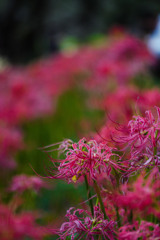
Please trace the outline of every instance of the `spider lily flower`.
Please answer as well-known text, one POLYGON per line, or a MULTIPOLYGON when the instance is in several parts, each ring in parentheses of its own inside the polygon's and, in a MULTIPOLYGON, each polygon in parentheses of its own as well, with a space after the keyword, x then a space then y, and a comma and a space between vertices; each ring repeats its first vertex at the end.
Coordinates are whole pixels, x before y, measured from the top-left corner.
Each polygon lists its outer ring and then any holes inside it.
POLYGON ((138 222, 133 223, 135 224, 130 225, 126 225, 120 228, 118 238, 120 240, 132 240, 143 239, 156 240, 160 239, 160 228, 158 224, 150 223, 152 222, 142 221, 139 225, 138 222))
POLYGON ((22 133, 17 127, 4 123, 6 122, 1 121, 0 124, 0 133, 1 131, 0 140, 0 146, 1 144, 0 153, 0 167, 3 169, 7 170, 11 170, 15 168, 16 167, 16 163, 14 159, 14 156, 16 152, 24 147, 24 145, 22 137, 22 133))
POLYGON ((115 238, 115 228, 116 222, 112 221, 105 220, 103 214, 100 210, 98 206, 94 207, 94 218, 92 218, 90 213, 89 212, 82 209, 73 210, 75 209, 73 207, 68 210, 66 216, 68 218, 68 222, 63 223, 60 228, 59 230, 53 230, 53 233, 59 235, 59 239, 64 240, 68 237, 72 237, 69 239, 73 240, 78 239, 76 240, 85 239, 92 240, 97 239, 96 237, 100 235, 101 237, 102 235, 104 239, 114 240, 115 238))
POLYGON ((0 203, 0 239, 3 240, 15 240, 15 239, 19 240, 31 238, 31 239, 40 240, 44 239, 45 236, 48 235, 46 227, 39 226, 36 222, 36 217, 34 213, 28 212, 16 213, 12 212, 11 207, 0 203))
POLYGON ((159 219, 160 215, 160 180, 159 169, 156 167, 151 171, 149 173, 147 177, 145 171, 141 173, 135 181, 131 182, 130 181, 120 186, 120 191, 114 191, 109 194, 106 191, 106 204, 108 208, 108 206, 110 202, 115 204, 119 209, 119 210, 123 211, 124 222, 130 218, 131 212, 132 214, 132 219, 138 219, 142 218, 145 219, 154 216, 155 219, 159 219))
MULTIPOLYGON (((105 173, 110 176, 112 169, 113 168, 117 169, 121 169, 121 168, 117 159, 118 155, 112 152, 116 149, 114 149, 107 146, 106 143, 102 143, 98 144, 95 140, 86 141, 85 137, 78 142, 79 143, 74 143, 70 144, 67 150, 63 151, 65 153, 66 157, 65 159, 61 160, 59 160, 60 163, 57 167, 55 163, 55 166, 57 168, 57 172, 52 169, 47 170, 49 174, 48 178, 62 179, 68 181, 68 183, 73 182, 77 182, 80 178, 85 176, 86 174, 89 178, 89 180, 96 180, 98 175, 105 173)), ((61 146, 60 149, 62 151, 61 146)), ((54 159, 52 162, 54 163, 54 159)))
POLYGON ((130 165, 132 169, 135 168, 135 170, 138 169, 150 166, 159 165, 160 165, 160 159, 159 155, 160 149, 160 140, 159 142, 160 134, 160 108, 156 106, 157 114, 157 118, 154 117, 154 116, 150 110, 146 111, 145 117, 137 116, 133 116, 133 120, 129 121, 128 126, 128 134, 126 135, 115 138, 116 139, 114 140, 123 145, 124 143, 125 147, 123 150, 126 149, 130 149, 130 161, 131 161, 130 165))
POLYGON ((112 198, 116 203, 118 206, 123 208, 126 209, 134 210, 135 212, 137 209, 139 214, 141 210, 142 211, 147 210, 153 205, 153 198, 155 198, 154 192, 153 189, 153 184, 151 185, 152 184, 148 182, 149 180, 144 181, 144 175, 140 175, 137 180, 133 183, 132 184, 126 183, 125 184, 121 186, 121 191, 122 189, 123 194, 118 193, 117 195, 113 195, 112 198))
POLYGON ((12 192, 17 192, 21 193, 25 191, 26 190, 34 190, 35 192, 39 192, 41 188, 46 187, 46 188, 48 187, 46 183, 40 178, 36 176, 28 176, 24 174, 22 174, 20 175, 14 176, 11 183, 9 190, 12 192))

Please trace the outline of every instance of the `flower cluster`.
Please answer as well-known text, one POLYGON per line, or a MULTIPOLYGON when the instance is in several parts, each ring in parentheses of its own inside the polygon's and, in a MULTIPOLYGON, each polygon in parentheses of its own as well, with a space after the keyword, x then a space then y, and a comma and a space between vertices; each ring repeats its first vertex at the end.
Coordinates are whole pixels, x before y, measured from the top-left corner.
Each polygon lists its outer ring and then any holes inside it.
POLYGON ((144 168, 150 166, 159 166, 160 163, 159 158, 160 144, 159 140, 160 132, 159 133, 160 127, 160 108, 156 107, 157 112, 157 116, 156 119, 150 110, 146 111, 145 117, 137 116, 133 116, 133 120, 129 121, 127 130, 128 134, 123 136, 121 136, 116 139, 116 136, 115 138, 120 144, 124 144, 125 148, 129 148, 130 150, 130 164, 131 168, 136 169, 144 168))
POLYGON ((98 206, 94 208, 94 218, 92 217, 91 216, 89 212, 82 209, 80 209, 74 210, 74 208, 70 208, 67 212, 66 217, 67 217, 69 221, 62 224, 58 232, 54 231, 54 233, 58 234, 60 238, 60 239, 65 240, 69 235, 73 240, 76 239, 81 239, 94 240, 96 236, 97 237, 102 235, 104 239, 114 240, 115 238, 115 233, 114 235, 115 230, 114 228, 116 224, 114 221, 109 221, 105 219, 104 218, 103 214, 100 210, 98 206))
MULTIPOLYGON (((125 239, 132 240, 140 238, 145 239, 158 239, 160 228, 157 223, 160 217, 159 202, 160 193, 159 157, 158 159, 159 147, 160 108, 156 107, 157 115, 153 114, 150 110, 146 111, 145 117, 139 116, 135 116, 129 122, 125 134, 117 137, 115 143, 122 144, 122 148, 119 152, 116 148, 109 147, 104 140, 98 143, 95 139, 88 141, 84 138, 77 143, 74 143, 70 140, 66 141, 60 145, 59 150, 65 155, 65 159, 61 160, 59 165, 55 167, 58 171, 49 171, 49 178, 56 178, 65 180, 69 183, 74 183, 87 176, 87 179, 92 180, 86 185, 88 193, 88 200, 92 215, 92 219, 87 217, 84 219, 78 215, 89 213, 87 211, 78 209, 71 213, 72 208, 67 212, 68 222, 63 223, 60 229, 55 232, 59 235, 60 239, 64 239, 69 236, 73 239, 95 239, 94 236, 101 235, 105 239, 115 239, 114 237, 118 236, 118 239, 125 239), (108 226, 111 222, 114 226, 116 222, 120 229, 116 231, 115 226, 109 233, 105 234, 102 226, 108 226), (92 185, 95 189, 98 205, 94 207, 90 190, 92 185), (143 170, 137 179, 132 179, 131 172, 143 170), (95 220, 96 213, 98 208, 98 218, 104 216, 104 221, 95 220), (138 224, 137 220, 137 216, 141 219, 147 220, 138 224), (126 176, 130 177, 133 181, 125 181, 126 176), (154 217, 154 222, 146 222, 154 217), (146 167, 149 172, 145 172, 146 167), (97 223, 94 226, 94 220, 97 223)), ((53 158, 53 163, 56 163, 53 158)))
POLYGON ((147 177, 144 172, 133 182, 129 182, 122 185, 121 184, 120 190, 122 191, 114 193, 110 196, 110 200, 115 202, 118 207, 122 210, 122 209, 126 211, 125 215, 127 215, 130 211, 134 212, 132 214, 132 219, 136 219, 137 214, 144 218, 147 216, 149 216, 153 215, 158 218, 160 217, 160 211, 159 207, 160 201, 159 199, 160 195, 159 189, 160 183, 160 179, 158 175, 159 172, 157 168, 156 168, 151 171, 149 176, 147 177))
POLYGON ((111 42, 109 47, 109 49, 107 45, 106 48, 102 49, 98 52, 97 56, 99 56, 96 60, 93 65, 93 70, 94 76, 91 76, 87 84, 97 88, 101 87, 101 91, 108 85, 106 80, 112 79, 112 81, 118 81, 119 84, 122 85, 133 78, 138 74, 144 72, 147 66, 153 64, 154 60, 153 56, 149 53, 146 47, 142 42, 135 38, 129 35, 125 34, 119 39, 115 40, 111 38, 111 42))
POLYGON ((17 214, 13 213, 11 209, 7 206, 2 204, 0 204, 0 238, 3 240, 16 240, 14 239, 20 240, 25 239, 28 237, 37 240, 42 240, 47 233, 47 232, 44 227, 40 226, 37 225, 35 221, 36 219, 36 217, 31 213, 27 213, 27 212, 19 214, 17 214))
POLYGON ((59 160, 60 164, 56 167, 59 173, 55 173, 53 169, 54 176, 53 174, 52 176, 52 171, 48 171, 51 172, 49 176, 51 178, 67 180, 69 183, 72 182, 77 182, 81 177, 88 176, 90 180, 96 180, 99 175, 103 173, 110 175, 112 170, 112 167, 116 169, 120 169, 121 168, 119 162, 117 158, 118 155, 112 152, 116 149, 107 146, 106 143, 102 143, 98 144, 95 140, 86 141, 85 137, 77 143, 72 143, 66 151, 65 153, 67 157, 63 160, 59 160))
POLYGON ((26 190, 30 190, 30 189, 35 191, 38 192, 39 192, 39 190, 43 187, 47 187, 47 184, 40 178, 36 176, 28 176, 24 174, 19 175, 13 177, 9 190, 10 188, 10 191, 15 192, 20 192, 20 193, 25 191, 26 190))
POLYGON ((118 239, 123 240, 129 240, 146 239, 151 240, 160 239, 160 228, 158 224, 155 224, 151 222, 142 221, 140 224, 138 222, 134 222, 136 223, 130 225, 126 225, 120 228, 120 232, 118 236, 118 239))

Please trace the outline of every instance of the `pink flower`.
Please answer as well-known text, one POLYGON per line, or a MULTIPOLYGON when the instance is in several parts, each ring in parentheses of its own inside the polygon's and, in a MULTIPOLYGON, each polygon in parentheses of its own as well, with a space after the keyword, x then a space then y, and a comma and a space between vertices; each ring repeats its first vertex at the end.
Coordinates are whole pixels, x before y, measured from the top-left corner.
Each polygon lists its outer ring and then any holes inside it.
POLYGON ((36 192, 40 192, 38 191, 43 187, 47 187, 47 184, 40 178, 36 176, 28 176, 24 174, 20 175, 18 175, 13 177, 12 182, 10 187, 10 191, 17 192, 24 192, 26 190, 35 190, 36 192))
POLYGON ((3 240, 22 240, 27 238, 25 237, 28 237, 37 240, 42 240, 45 235, 47 235, 46 232, 47 232, 44 227, 41 227, 36 224, 35 220, 36 220, 35 216, 31 213, 14 214, 8 206, 0 204, 0 239, 3 240))
MULTIPOLYGON (((66 154, 66 158, 62 160, 59 160, 60 164, 58 166, 54 166, 58 169, 56 174, 54 170, 50 170, 48 171, 49 175, 49 178, 55 178, 66 180, 69 182, 76 182, 81 178, 79 177, 84 177, 84 175, 88 175, 90 180, 94 180, 98 177, 97 176, 103 173, 110 175, 112 168, 119 169, 120 169, 120 166, 117 159, 117 155, 112 152, 116 149, 114 149, 107 146, 106 143, 102 143, 98 144, 95 140, 86 141, 85 137, 77 143, 72 143, 68 148, 65 153, 66 154)), ((53 164, 56 161, 52 160, 53 164)))
POLYGON ((116 202, 117 206, 122 207, 126 209, 137 211, 135 210, 139 211, 137 212, 147 210, 152 207, 154 196, 154 192, 150 183, 150 182, 144 180, 144 175, 142 175, 138 177, 138 178, 135 182, 131 184, 127 183, 121 186, 121 190, 123 194, 118 194, 114 195, 113 193, 112 199, 116 202))
POLYGON ((120 228, 118 238, 120 240, 135 240, 139 239, 148 240, 159 240, 160 238, 160 228, 158 224, 155 224, 150 222, 142 221, 139 225, 138 221, 131 225, 126 225, 120 228))
POLYGON ((94 218, 92 218, 89 212, 81 209, 78 209, 73 211, 74 208, 70 208, 67 212, 66 217, 68 218, 68 222, 63 223, 59 230, 57 231, 52 231, 56 234, 58 234, 61 240, 65 240, 67 237, 71 237, 71 240, 77 239, 81 239, 94 240, 96 236, 103 236, 104 239, 108 239, 112 240, 116 238, 114 236, 115 231, 114 227, 116 225, 114 221, 111 221, 105 220, 103 215, 100 210, 98 206, 94 207, 94 218))
POLYGON ((129 149, 130 153, 130 171, 147 167, 152 166, 159 166, 160 164, 160 156, 159 158, 160 152, 160 108, 156 107, 157 113, 157 117, 156 119, 150 110, 146 111, 145 117, 137 116, 133 116, 133 120, 129 121, 128 126, 128 134, 116 137, 116 135, 114 138, 116 142, 120 144, 125 145, 125 149, 129 149))
POLYGON ((0 147, 1 145, 0 152, 0 167, 4 169, 13 169, 16 165, 15 161, 14 160, 14 155, 16 151, 22 149, 23 145, 22 136, 22 134, 20 130, 13 126, 11 126, 3 122, 1 122, 0 125, 0 133, 1 131, 0 140, 0 147))
POLYGON ((153 214, 156 219, 159 219, 160 215, 160 211, 159 207, 160 203, 160 178, 159 169, 155 167, 152 171, 150 171, 148 176, 147 177, 145 172, 142 172, 135 181, 126 183, 121 185, 120 187, 120 191, 113 191, 110 195, 106 196, 108 197, 106 201, 106 202, 108 206, 108 198, 112 203, 114 202, 117 207, 122 210, 122 209, 126 211, 124 211, 124 216, 123 221, 126 222, 126 220, 132 211, 132 217, 133 219, 137 219, 137 217, 142 218, 147 218, 153 216, 153 214))

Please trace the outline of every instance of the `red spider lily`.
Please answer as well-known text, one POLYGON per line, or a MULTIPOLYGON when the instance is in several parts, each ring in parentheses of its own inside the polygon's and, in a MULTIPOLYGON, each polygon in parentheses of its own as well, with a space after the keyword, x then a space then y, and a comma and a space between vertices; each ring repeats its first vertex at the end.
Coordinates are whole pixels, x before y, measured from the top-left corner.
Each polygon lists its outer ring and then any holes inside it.
MULTIPOLYGON (((58 171, 56 174, 54 170, 49 170, 49 178, 61 179, 66 180, 69 182, 76 182, 82 177, 86 175, 88 175, 90 180, 96 180, 98 175, 105 173, 110 176, 112 168, 117 169, 121 169, 120 165, 117 159, 118 155, 112 152, 116 149, 111 148, 106 145, 106 143, 102 143, 98 144, 95 140, 86 141, 85 137, 77 143, 72 143, 68 148, 65 153, 66 154, 66 158, 62 160, 59 160, 60 164, 56 167, 58 171), (55 173, 53 176, 52 172, 55 173)), ((54 159, 53 162, 54 164, 54 159)))
POLYGON ((100 108, 105 109, 107 115, 105 124, 102 127, 94 137, 98 142, 100 142, 104 140, 102 139, 110 140, 110 136, 112 135, 116 135, 116 139, 117 139, 117 135, 122 135, 121 132, 125 135, 124 129, 125 130, 126 128, 127 131, 127 126, 128 122, 136 112, 138 112, 145 115, 145 111, 150 108, 156 106, 160 107, 160 93, 159 89, 155 89, 139 91, 138 89, 132 87, 132 88, 123 86, 119 87, 113 91, 107 94, 103 101, 98 104, 99 109, 100 108), (119 131, 115 131, 115 127, 119 129, 119 126, 123 127, 123 131, 119 131), (123 126, 120 125, 123 124, 123 126))
POLYGON ((30 189, 28 190, 33 190, 37 192, 39 192, 41 188, 46 187, 47 187, 47 184, 40 178, 36 176, 28 176, 24 174, 19 175, 15 176, 14 176, 11 183, 9 190, 13 192, 25 192, 23 191, 30 189))
POLYGON ((120 240, 135 240, 139 239, 148 240, 159 240, 160 238, 160 228, 158 224, 155 224, 150 222, 142 221, 139 225, 138 221, 131 225, 126 225, 120 228, 118 238, 120 240))
POLYGON ((144 117, 139 116, 135 116, 134 115, 133 120, 129 121, 128 126, 128 134, 123 136, 119 136, 114 138, 117 143, 126 145, 124 149, 130 149, 130 165, 131 169, 138 169, 150 166, 159 165, 160 165, 160 159, 159 155, 160 149, 160 143, 159 139, 160 135, 160 108, 156 107, 157 113, 157 118, 155 118, 150 110, 146 112, 146 116, 144 117))
POLYGON ((13 169, 16 165, 15 161, 13 156, 16 151, 22 149, 24 144, 23 143, 22 138, 22 134, 20 130, 13 126, 7 124, 3 122, 1 122, 0 125, 0 133, 1 131, 0 140, 0 146, 1 144, 0 153, 0 167, 4 169, 13 169))
POLYGON ((41 227, 37 225, 35 221, 35 215, 34 217, 33 213, 28 213, 14 214, 8 206, 0 204, 0 239, 3 240, 20 240, 25 239, 28 237, 37 240, 41 240, 43 239, 47 232, 44 227, 41 227))
POLYGON ((141 211, 147 209, 148 209, 153 205, 155 198, 154 200, 155 194, 154 196, 153 185, 152 187, 145 181, 144 180, 144 176, 140 176, 133 184, 125 183, 125 184, 121 186, 121 191, 122 189, 123 194, 119 194, 115 195, 113 194, 112 198, 115 200, 116 204, 120 207, 126 208, 132 210, 136 210, 141 211))
POLYGON ((92 240, 97 239, 97 236, 103 236, 104 239, 114 240, 115 238, 115 228, 116 222, 112 221, 105 220, 103 215, 98 206, 97 206, 95 207, 94 208, 94 218, 92 218, 89 212, 81 209, 78 209, 73 211, 74 208, 70 208, 67 212, 66 217, 68 218, 68 222, 63 223, 59 230, 54 230, 53 232, 58 235, 59 235, 59 239, 64 240, 70 235, 71 239, 72 240, 78 239, 77 240, 83 239, 92 240))
POLYGON ((113 204, 118 207, 120 216, 123 211, 123 223, 129 222, 127 221, 132 217, 133 221, 134 220, 142 218, 145 219, 152 218, 153 215, 156 222, 160 217, 160 207, 159 209, 160 201, 160 179, 159 170, 156 166, 152 171, 149 172, 149 176, 146 176, 146 173, 144 172, 140 175, 138 177, 134 182, 129 182, 121 185, 118 191, 114 189, 114 190, 107 188, 108 191, 105 192, 106 198, 105 202, 107 207, 108 207, 109 203, 113 204))
POLYGON ((0 79, 2 83, 0 86, 0 92, 1 96, 0 103, 0 119, 1 119, 12 124, 19 123, 23 120, 36 118, 45 115, 52 112, 52 98, 48 94, 45 89, 45 87, 42 87, 40 80, 35 79, 28 73, 27 69, 10 68, 0 75, 0 79))

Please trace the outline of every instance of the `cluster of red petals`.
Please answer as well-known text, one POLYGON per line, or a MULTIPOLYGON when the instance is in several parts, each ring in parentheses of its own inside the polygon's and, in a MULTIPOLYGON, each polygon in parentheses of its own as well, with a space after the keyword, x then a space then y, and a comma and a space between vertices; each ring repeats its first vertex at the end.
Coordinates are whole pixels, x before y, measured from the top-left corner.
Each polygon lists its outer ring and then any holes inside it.
POLYGON ((135 111, 137 111, 143 114, 144 114, 146 110, 152 107, 156 106, 160 107, 160 92, 158 88, 151 89, 147 90, 140 90, 132 86, 132 88, 128 86, 121 86, 109 93, 107 95, 104 99, 101 107, 106 110, 112 120, 114 120, 118 122, 123 122, 123 124, 127 121, 129 121, 135 113, 135 111))
POLYGON ((30 213, 25 213, 17 214, 13 213, 9 207, 1 204, 0 207, 0 239, 3 240, 22 240, 27 238, 28 237, 32 239, 38 240, 42 240, 46 234, 47 232, 44 227, 41 227, 37 225, 35 221, 36 219, 34 215, 30 213))
POLYGON ((149 109, 155 106, 160 107, 160 93, 159 89, 156 88, 148 90, 141 90, 141 91, 135 88, 120 86, 122 87, 119 87, 113 91, 107 94, 103 101, 98 104, 98 108, 105 110, 106 114, 106 118, 105 123, 102 127, 94 137, 98 142, 100 142, 104 140, 110 141, 112 135, 116 135, 117 136, 121 135, 122 130, 123 130, 123 134, 128 132, 127 125, 130 120, 135 113, 136 112, 137 112, 143 115, 147 109, 149 109), (120 129, 121 131, 116 131, 116 129, 120 129))
POLYGON ((64 240, 69 236, 72 240, 77 239, 83 239, 92 240, 96 239, 97 236, 103 236, 104 239, 114 240, 115 238, 115 234, 114 236, 115 230, 115 222, 111 220, 111 221, 106 220, 103 215, 98 206, 94 207, 94 219, 89 212, 82 209, 78 209, 73 211, 74 208, 70 208, 67 212, 66 217, 68 218, 68 222, 64 222, 58 231, 53 231, 60 236, 58 237, 62 240, 64 240))
POLYGON ((128 125, 126 129, 124 135, 123 132, 118 136, 114 136, 114 141, 120 145, 122 150, 128 150, 129 152, 130 169, 131 171, 138 170, 142 168, 151 167, 160 165, 159 155, 160 147, 160 143, 159 139, 160 135, 160 108, 156 107, 157 112, 157 116, 155 118, 154 116, 150 110, 146 111, 145 116, 146 117, 138 116, 140 115, 134 116, 133 115, 133 119, 128 122, 128 125))
POLYGON ((151 240, 160 239, 160 228, 158 224, 155 224, 151 222, 143 221, 139 224, 140 223, 136 222, 133 224, 129 225, 129 224, 124 226, 119 229, 119 233, 118 238, 120 240, 131 240, 144 239, 151 240))
MULTIPOLYGON (((52 174, 52 170, 48 177, 51 178, 56 178, 65 180, 69 182, 76 182, 78 181, 80 177, 88 176, 90 180, 96 180, 99 175, 103 173, 110 175, 112 168, 116 169, 120 169, 121 168, 119 162, 117 158, 118 156, 114 153, 113 152, 115 149, 108 147, 106 143, 102 143, 98 144, 95 140, 86 141, 85 137, 77 143, 72 143, 65 153, 67 157, 63 160, 59 160, 60 164, 56 167, 58 172, 53 175, 52 174)), ((54 159, 53 162, 54 164, 54 159)))
POLYGON ((120 85, 125 83, 133 78, 138 74, 143 72, 144 74, 146 67, 154 63, 154 59, 152 55, 148 51, 145 45, 139 40, 129 35, 125 34, 122 37, 115 40, 111 38, 110 44, 104 48, 99 50, 96 61, 94 61, 92 72, 93 72, 93 77, 92 75, 87 83, 89 87, 100 87, 102 92, 108 84, 107 80, 112 79, 112 81, 118 82, 120 85))
POLYGON ((52 99, 49 95, 45 90, 42 83, 33 78, 33 76, 29 75, 28 71, 24 68, 25 69, 18 69, 10 68, 5 70, 0 75, 0 79, 1 83, 0 88, 1 99, 0 110, 0 119, 11 124, 18 124, 22 121, 30 120, 47 114, 52 111, 52 99))
POLYGON ((148 215, 153 214, 158 217, 160 216, 160 211, 158 207, 160 203, 159 199, 160 195, 160 180, 158 175, 158 169, 156 168, 154 169, 153 169, 149 176, 146 178, 144 174, 142 174, 132 183, 126 183, 121 186, 121 194, 119 193, 113 194, 112 198, 116 203, 118 207, 130 210, 134 210, 134 212, 138 211, 139 214, 142 210, 143 211, 148 215))

